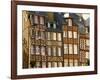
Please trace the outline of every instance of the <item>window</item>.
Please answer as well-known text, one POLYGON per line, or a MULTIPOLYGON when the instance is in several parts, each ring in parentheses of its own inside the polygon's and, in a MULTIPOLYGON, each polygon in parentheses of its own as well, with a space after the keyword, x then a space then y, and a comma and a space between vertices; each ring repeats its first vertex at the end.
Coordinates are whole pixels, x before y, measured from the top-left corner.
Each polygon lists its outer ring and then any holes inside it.
POLYGON ((36 40, 40 39, 39 38, 39 32, 38 31, 34 32, 36 33, 36 40))
POLYGON ((48 62, 48 67, 52 67, 51 62, 48 62))
POLYGON ((53 66, 53 67, 57 67, 57 62, 52 62, 53 66))
POLYGON ((63 37, 67 37, 67 32, 65 30, 63 33, 63 37))
POLYGON ((46 62, 42 62, 42 68, 46 68, 46 62))
POLYGON ((72 44, 69 44, 69 54, 73 54, 72 44))
POLYGON ((66 44, 64 44, 64 54, 68 54, 68 45, 66 44))
POLYGON ((77 38, 77 32, 73 32, 74 38, 77 38))
POLYGON ((80 39, 80 47, 81 49, 85 49, 85 46, 84 39, 80 39))
POLYGON ((86 57, 88 60, 89 56, 89 52, 86 52, 86 57))
POLYGON ((31 32, 32 38, 35 38, 35 32, 32 28, 31 32))
POLYGON ((62 67, 62 62, 58 62, 58 66, 61 67, 62 67))
POLYGON ((72 26, 72 19, 68 19, 68 26, 72 26))
POLYGON ((83 47, 84 45, 83 49, 86 49, 86 40, 84 38, 83 43, 83 47))
POLYGON ((56 24, 54 22, 53 27, 55 30, 56 28, 56 24))
POLYGON ((89 40, 86 40, 86 45, 89 46, 89 40))
POLYGON ((36 54, 40 54, 40 50, 39 46, 36 46, 36 54))
POLYGON ((31 54, 34 54, 35 50, 34 52, 34 48, 35 47, 31 46, 31 54))
POLYGON ((61 49, 62 48, 58 47, 58 56, 61 56, 61 49))
POLYGON ((61 33, 58 33, 57 37, 58 41, 61 41, 61 33))
POLYGON ((41 39, 45 39, 45 37, 44 32, 41 32, 41 39))
POLYGON ((77 45, 74 45, 74 54, 78 54, 77 45))
POLYGON ((45 47, 42 46, 41 49, 41 54, 44 55, 45 55, 45 47))
POLYGON ((53 40, 56 40, 56 33, 53 33, 53 40))
POLYGON ((50 40, 50 32, 47 32, 47 39, 50 40))
POLYGON ((73 66, 73 60, 71 59, 69 59, 69 66, 73 66))
POLYGON ((48 24, 48 28, 50 28, 50 23, 48 22, 47 26, 48 24))
POLYGON ((64 66, 67 67, 68 65, 68 59, 64 59, 64 66))
POLYGON ((76 58, 74 61, 74 66, 78 66, 78 60, 76 58))
POLYGON ((56 56, 56 47, 53 47, 53 56, 56 56))
POLYGON ((71 38, 72 38, 72 31, 68 31, 68 37, 71 38))
POLYGON ((36 67, 39 68, 40 66, 40 62, 36 62, 36 67))
POLYGON ((33 24, 33 17, 34 16, 30 15, 30 22, 32 26, 33 24))
POLYGON ((52 48, 48 47, 48 55, 51 56, 51 49, 52 48))
POLYGON ((34 19, 35 24, 38 24, 38 15, 37 17, 35 14, 34 19))
POLYGON ((40 17, 40 24, 44 24, 44 17, 40 17))

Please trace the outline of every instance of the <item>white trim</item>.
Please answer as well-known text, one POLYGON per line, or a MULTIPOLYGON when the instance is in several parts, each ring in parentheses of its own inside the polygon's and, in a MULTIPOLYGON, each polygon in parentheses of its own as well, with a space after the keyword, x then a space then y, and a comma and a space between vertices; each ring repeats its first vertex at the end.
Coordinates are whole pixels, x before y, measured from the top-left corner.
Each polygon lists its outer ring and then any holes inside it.
POLYGON ((52 7, 48 7, 42 6, 44 7, 40 6, 28 6, 28 5, 26 6, 22 5, 18 5, 17 8, 17 75, 35 74, 39 74, 52 73, 68 72, 74 72, 89 71, 94 71, 94 42, 93 44, 94 40, 94 16, 93 18, 94 14, 94 10, 90 9, 86 9, 70 8, 66 8, 54 7, 50 8, 52 7), (40 69, 42 68, 34 69, 22 69, 22 10, 35 11, 43 11, 48 12, 46 11, 55 12, 63 12, 78 13, 90 13, 90 54, 91 52, 90 59, 90 66, 86 66, 82 67, 84 66, 78 67, 67 67, 61 68, 63 67, 57 68, 48 68, 40 69))

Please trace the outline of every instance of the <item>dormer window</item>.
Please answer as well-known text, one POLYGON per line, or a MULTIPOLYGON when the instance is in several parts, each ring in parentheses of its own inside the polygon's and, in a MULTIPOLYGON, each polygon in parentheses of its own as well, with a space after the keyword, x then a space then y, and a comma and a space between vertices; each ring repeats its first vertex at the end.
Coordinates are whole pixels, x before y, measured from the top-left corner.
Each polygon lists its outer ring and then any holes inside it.
POLYGON ((56 24, 54 22, 53 27, 55 30, 56 28, 56 24))

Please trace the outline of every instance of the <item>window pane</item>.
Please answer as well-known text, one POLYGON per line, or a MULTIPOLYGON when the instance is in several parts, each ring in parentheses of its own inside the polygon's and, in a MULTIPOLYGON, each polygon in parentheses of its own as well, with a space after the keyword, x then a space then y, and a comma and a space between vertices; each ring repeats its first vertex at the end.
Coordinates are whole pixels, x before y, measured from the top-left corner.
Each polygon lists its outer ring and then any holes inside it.
POLYGON ((42 68, 46 68, 46 62, 42 62, 42 68))
POLYGON ((40 62, 36 62, 36 66, 37 68, 40 67, 40 62))
POLYGON ((35 47, 31 46, 31 54, 34 54, 35 50, 34 52, 34 48, 35 47))
POLYGON ((61 56, 61 48, 58 47, 58 56, 61 56))
POLYGON ((44 32, 41 32, 41 39, 43 39, 44 41, 45 37, 44 32))
POLYGON ((67 32, 65 30, 63 33, 63 37, 67 37, 67 32))
POLYGON ((64 44, 64 54, 68 54, 68 45, 66 44, 64 44))
POLYGON ((73 44, 69 44, 69 54, 73 54, 72 45, 73 44))
POLYGON ((41 54, 44 55, 45 55, 45 47, 41 47, 41 54))
POLYGON ((51 56, 51 48, 49 46, 48 51, 48 55, 51 56))
POLYGON ((48 24, 48 28, 50 28, 50 23, 48 22, 47 26, 48 24))
POLYGON ((58 33, 57 37, 60 42, 61 40, 61 33, 58 33))
POLYGON ((62 62, 58 62, 58 66, 61 67, 62 67, 62 62))
POLYGON ((57 67, 57 62, 52 62, 53 67, 57 67))
POLYGON ((36 54, 40 54, 40 50, 39 46, 36 46, 36 54))
POLYGON ((56 28, 56 24, 54 22, 53 27, 55 30, 56 28))
POLYGON ((53 40, 56 40, 56 33, 53 33, 53 40))
POLYGON ((86 45, 89 46, 89 40, 86 40, 86 45))
POLYGON ((30 15, 30 19, 31 25, 35 24, 33 22, 33 17, 34 16, 30 15))
POLYGON ((53 56, 56 56, 56 47, 53 47, 53 56))
POLYGON ((64 59, 64 65, 65 67, 68 66, 68 59, 64 59))
POLYGON ((89 52, 86 52, 86 58, 89 58, 89 52))
POLYGON ((71 59, 69 59, 69 66, 73 66, 73 60, 71 59))
POLYGON ((47 39, 50 40, 50 32, 47 32, 47 39))
POLYGON ((38 16, 35 15, 34 17, 34 21, 37 25, 38 23, 38 16))
POLYGON ((40 24, 44 24, 44 17, 40 17, 40 24))
POLYGON ((68 37, 71 38, 72 38, 72 31, 68 31, 68 37))
POLYGON ((68 26, 72 26, 72 19, 68 19, 68 26))
POLYGON ((77 45, 74 45, 74 54, 78 54, 77 47, 77 45))
POLYGON ((51 62, 48 62, 48 67, 52 67, 51 64, 51 62))
POLYGON ((74 38, 77 38, 77 32, 73 32, 74 38))
POLYGON ((74 66, 78 66, 78 60, 76 58, 74 61, 74 66))

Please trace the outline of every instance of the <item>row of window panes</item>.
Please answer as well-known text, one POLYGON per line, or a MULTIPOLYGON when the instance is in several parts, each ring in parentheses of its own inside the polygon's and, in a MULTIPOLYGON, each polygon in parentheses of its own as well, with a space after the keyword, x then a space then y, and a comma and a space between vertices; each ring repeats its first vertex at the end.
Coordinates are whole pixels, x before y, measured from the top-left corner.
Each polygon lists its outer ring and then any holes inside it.
POLYGON ((32 29, 32 38, 35 38, 36 40, 41 39, 45 39, 45 32, 41 31, 33 31, 32 29))
POLYGON ((75 60, 71 59, 65 59, 64 62, 64 67, 73 66, 78 66, 78 60, 76 58, 75 60), (68 64, 69 64, 69 65, 68 66, 68 64))
POLYGON ((47 48, 48 54, 49 56, 53 55, 54 56, 61 56, 61 48, 59 47, 55 48, 57 47, 51 47, 53 48, 49 47, 47 48))
POLYGON ((42 63, 42 68, 46 68, 46 63, 47 63, 48 68, 53 67, 62 67, 63 66, 62 62, 47 62, 49 63, 46 62, 41 62, 43 63, 39 62, 36 62, 36 63, 35 67, 39 68, 39 66, 40 68, 42 63))
POLYGON ((63 66, 62 62, 48 62, 48 68, 53 67, 62 67, 63 66))
POLYGON ((77 37, 77 32, 67 31, 69 32, 65 31, 63 33, 63 37, 65 37, 72 38, 72 32, 73 34, 73 38, 78 38, 77 37))
POLYGON ((89 46, 89 40, 87 39, 80 39, 80 48, 82 49, 86 49, 86 46, 89 46))
POLYGON ((69 54, 73 54, 74 51, 74 54, 78 54, 78 48, 76 47, 78 47, 75 43, 74 45, 70 44, 64 44, 64 54, 69 54), (69 53, 68 52, 69 50, 69 53))
POLYGON ((45 47, 43 45, 42 47, 36 46, 31 46, 31 54, 40 54, 41 52, 41 55, 45 55, 45 47))
POLYGON ((53 29, 56 29, 56 24, 54 23, 50 23, 48 22, 47 24, 48 28, 53 27, 53 29))
POLYGON ((45 21, 43 16, 31 15, 30 16, 30 21, 33 26, 34 22, 36 24, 44 24, 45 21))
MULTIPOLYGON (((42 63, 42 68, 46 68, 46 63, 47 63, 48 68, 53 67, 62 67, 63 66, 62 62, 47 62, 49 63, 46 62, 41 62, 43 63, 39 62, 36 62, 35 67, 39 68, 39 66, 40 68, 42 63)), ((64 67, 73 66, 78 66, 78 60, 76 58, 75 60, 69 59, 69 62, 68 59, 67 59, 65 60, 64 61, 64 67), (68 64, 69 64, 69 65, 68 66, 68 64)))
MULTIPOLYGON (((48 47, 47 50, 48 55, 51 56, 51 55, 56 56, 61 56, 61 48, 59 46, 58 48, 54 47, 53 48, 48 47), (52 52, 51 50, 52 49, 52 52)), ((41 52, 41 55, 45 55, 45 52, 46 50, 44 46, 40 47, 39 46, 35 46, 33 47, 32 45, 31 50, 31 54, 35 54, 33 53, 37 54, 40 54, 41 52)))
POLYGON ((47 39, 50 40, 56 40, 61 41, 61 33, 51 32, 47 32, 47 39))

